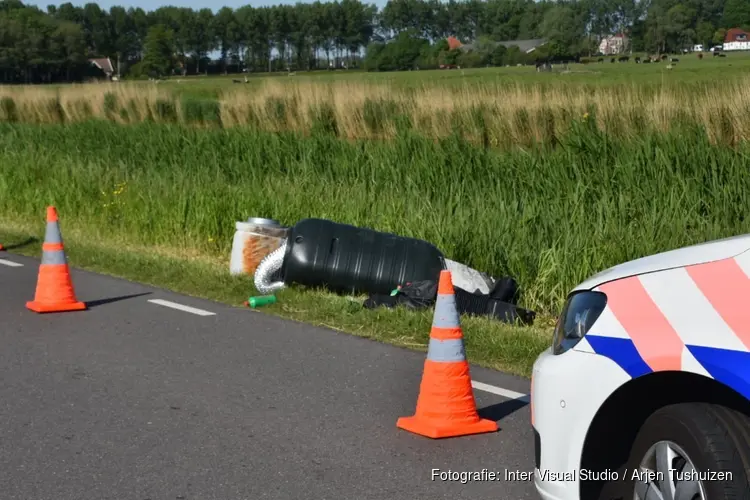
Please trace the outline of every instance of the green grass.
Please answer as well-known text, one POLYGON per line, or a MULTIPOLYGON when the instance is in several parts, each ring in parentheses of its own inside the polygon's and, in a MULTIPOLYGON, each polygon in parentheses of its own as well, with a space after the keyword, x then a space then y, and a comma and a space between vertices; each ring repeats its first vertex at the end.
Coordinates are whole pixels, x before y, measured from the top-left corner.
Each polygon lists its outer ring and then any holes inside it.
MULTIPOLYGON (((419 88, 424 86, 447 87, 463 87, 467 85, 514 85, 518 84, 560 86, 589 86, 593 87, 625 85, 651 86, 658 88, 665 86, 688 86, 697 85, 718 86, 728 80, 750 77, 750 52, 727 53, 727 58, 715 58, 708 52, 700 61, 695 53, 681 56, 672 70, 665 69, 668 63, 636 64, 633 59, 644 54, 634 54, 628 63, 610 63, 607 57, 604 63, 570 64, 566 73, 559 67, 552 73, 538 73, 534 66, 477 68, 458 70, 430 70, 391 72, 369 72, 350 70, 297 72, 293 77, 284 73, 266 73, 248 74, 249 85, 243 85, 251 90, 261 83, 270 79, 285 82, 315 82, 324 83, 338 81, 367 82, 377 84, 393 84, 406 88, 419 88)), ((238 89, 240 85, 231 83, 233 79, 242 79, 246 75, 209 76, 189 75, 185 77, 173 77, 164 83, 178 94, 201 98, 217 97, 224 91, 238 89)))
MULTIPOLYGON (((72 264, 239 305, 253 292, 249 281, 228 279, 228 258, 235 221, 252 216, 272 217, 290 225, 305 217, 320 217, 428 240, 437 245, 447 257, 496 276, 511 275, 521 283, 522 305, 542 313, 540 327, 527 329, 479 319, 465 321, 471 361, 528 376, 533 358, 550 343, 550 320, 558 311, 568 291, 593 273, 631 259, 690 244, 749 232, 750 149, 743 145, 738 149, 710 145, 701 130, 687 128, 671 135, 645 133, 636 141, 625 142, 606 137, 586 123, 579 123, 554 149, 496 152, 475 147, 455 137, 435 142, 404 131, 391 142, 346 142, 327 135, 269 134, 238 129, 210 130, 147 123, 125 127, 100 122, 66 125, 0 125, 0 236, 6 246, 44 232, 44 209, 49 203, 58 206, 72 264)), ((268 311, 411 347, 424 345, 429 332, 430 312, 364 311, 359 303, 320 292, 290 289, 280 295, 280 303, 268 311)), ((38 242, 26 251, 38 251, 38 242)))
MULTIPOLYGON (((72 266, 115 276, 241 307, 243 301, 253 294, 252 280, 247 277, 230 277, 225 266, 216 263, 149 253, 149 249, 114 244, 110 242, 95 242, 76 229, 82 227, 68 214, 61 213, 61 224, 68 259, 72 266)), ((328 328, 416 350, 426 351, 432 319, 432 310, 416 312, 399 309, 366 310, 362 307, 363 297, 341 297, 316 290, 288 288, 277 293, 278 300, 276 304, 264 307, 261 311, 305 323, 328 328)), ((519 328, 480 318, 463 317, 462 321, 467 356, 474 364, 529 377, 535 357, 551 343, 550 323, 532 328, 519 328)), ((0 239, 10 252, 39 257, 44 236, 43 216, 36 224, 27 223, 21 226, 15 221, 0 219, 0 239)))

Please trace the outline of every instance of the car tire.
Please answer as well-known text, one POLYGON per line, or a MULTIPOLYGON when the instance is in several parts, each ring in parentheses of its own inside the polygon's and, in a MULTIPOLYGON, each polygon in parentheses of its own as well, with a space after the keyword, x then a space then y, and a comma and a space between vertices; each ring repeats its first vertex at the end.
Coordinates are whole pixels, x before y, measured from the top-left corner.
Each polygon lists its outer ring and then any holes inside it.
POLYGON ((747 477, 750 470, 750 417, 722 406, 699 403, 684 403, 664 407, 658 410, 647 419, 637 434, 625 469, 619 478, 620 486, 618 495, 608 498, 621 498, 629 500, 634 498, 636 483, 633 471, 638 471, 642 461, 656 443, 667 440, 681 448, 700 474, 717 473, 716 477, 702 481, 706 500, 750 500, 750 482, 747 477))

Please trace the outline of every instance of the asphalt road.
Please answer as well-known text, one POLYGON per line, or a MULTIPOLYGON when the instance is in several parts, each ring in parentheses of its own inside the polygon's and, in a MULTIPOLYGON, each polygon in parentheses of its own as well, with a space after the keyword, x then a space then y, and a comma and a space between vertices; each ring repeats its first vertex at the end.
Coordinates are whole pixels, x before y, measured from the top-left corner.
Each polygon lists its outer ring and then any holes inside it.
MULTIPOLYGON (((39 260, 0 253, 0 316, 0 497, 4 500, 175 500, 336 499, 349 500, 486 499, 509 500, 538 499, 531 482, 506 480, 470 482, 432 480, 432 471, 533 471, 533 440, 527 403, 475 389, 480 414, 499 421, 500 432, 435 441, 400 430, 395 424, 398 417, 413 414, 425 355, 336 332, 84 271, 72 270, 78 299, 89 302, 89 311, 42 315, 27 310, 24 302, 33 299, 39 260), (215 313, 205 316, 148 302, 157 298, 215 313)), ((527 395, 529 381, 473 366, 472 380, 527 395)))

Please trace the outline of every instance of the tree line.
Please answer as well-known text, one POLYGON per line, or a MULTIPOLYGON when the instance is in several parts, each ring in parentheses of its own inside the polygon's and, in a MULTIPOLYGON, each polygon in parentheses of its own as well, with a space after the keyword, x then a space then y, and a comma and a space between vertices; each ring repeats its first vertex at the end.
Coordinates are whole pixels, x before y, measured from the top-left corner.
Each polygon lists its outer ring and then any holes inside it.
POLYGON ((406 69, 455 63, 462 56, 464 65, 511 64, 522 59, 516 51, 499 48, 491 42, 543 38, 547 39, 546 56, 577 56, 595 53, 601 37, 622 32, 629 34, 630 50, 656 53, 673 52, 695 43, 709 45, 723 41, 725 31, 731 28, 750 29, 750 0, 447 0, 390 0, 383 9, 355 0, 258 7, 222 8, 218 10, 163 7, 148 12, 138 8, 113 7, 106 11, 93 2, 80 7, 67 3, 42 10, 15 0, 0 0, 0 76, 5 83, 35 83, 80 80, 92 74, 89 58, 108 57, 124 76, 162 75, 219 72, 299 70, 360 66, 374 70, 406 69), (473 55, 451 51, 444 39, 451 36, 477 45, 473 55), (208 56, 216 51, 220 55, 215 62, 208 56))

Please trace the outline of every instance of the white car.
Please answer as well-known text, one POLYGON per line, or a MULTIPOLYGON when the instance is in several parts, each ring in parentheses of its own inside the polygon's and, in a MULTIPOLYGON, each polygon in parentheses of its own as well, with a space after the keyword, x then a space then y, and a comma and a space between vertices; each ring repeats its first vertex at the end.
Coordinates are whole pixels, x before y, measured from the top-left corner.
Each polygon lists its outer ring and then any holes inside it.
POLYGON ((531 385, 531 416, 535 437, 535 485, 543 500, 750 500, 750 234, 657 254, 613 267, 589 279, 571 291, 556 327, 552 346, 535 361, 531 385))

